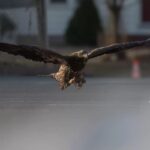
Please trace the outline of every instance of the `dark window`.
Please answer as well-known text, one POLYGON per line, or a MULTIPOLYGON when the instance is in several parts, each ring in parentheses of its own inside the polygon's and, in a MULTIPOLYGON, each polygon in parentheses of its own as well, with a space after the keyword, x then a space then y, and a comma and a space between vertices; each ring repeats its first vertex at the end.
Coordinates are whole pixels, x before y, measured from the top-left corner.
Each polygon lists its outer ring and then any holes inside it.
POLYGON ((150 22, 150 0, 142 0, 142 18, 143 22, 150 22))
POLYGON ((65 3, 67 1, 65 0, 49 0, 53 3, 65 3))

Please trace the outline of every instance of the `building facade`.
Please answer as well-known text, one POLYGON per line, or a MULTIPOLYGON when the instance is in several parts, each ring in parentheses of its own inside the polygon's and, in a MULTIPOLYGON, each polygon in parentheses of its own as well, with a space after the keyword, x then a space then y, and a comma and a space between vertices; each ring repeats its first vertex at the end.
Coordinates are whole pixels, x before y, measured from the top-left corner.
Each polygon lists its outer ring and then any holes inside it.
MULTIPOLYGON (((148 37, 150 34, 150 1, 146 0, 126 0, 123 7, 121 17, 120 27, 121 32, 125 32, 129 37, 136 38, 148 37)), ((70 20, 74 12, 78 5, 78 0, 45 0, 47 19, 47 29, 48 35, 52 42, 64 42, 64 34, 70 20)), ((17 6, 12 7, 12 5, 9 6, 7 5, 0 8, 0 14, 5 14, 9 16, 17 26, 16 30, 12 33, 16 36, 11 36, 13 37, 12 41, 21 42, 32 37, 34 39, 38 34, 37 17, 35 5, 33 3, 29 3, 29 1, 33 1, 32 0, 28 0, 28 6, 24 1, 24 4, 17 6)), ((102 22, 104 29, 107 29, 109 22, 109 13, 108 9, 106 5, 106 0, 95 0, 95 3, 99 12, 102 22)), ((7 36, 4 40, 8 40, 7 36)), ((16 0, 16 4, 17 4, 17 0, 16 0)), ((14 5, 15 1, 13 4, 14 5)))

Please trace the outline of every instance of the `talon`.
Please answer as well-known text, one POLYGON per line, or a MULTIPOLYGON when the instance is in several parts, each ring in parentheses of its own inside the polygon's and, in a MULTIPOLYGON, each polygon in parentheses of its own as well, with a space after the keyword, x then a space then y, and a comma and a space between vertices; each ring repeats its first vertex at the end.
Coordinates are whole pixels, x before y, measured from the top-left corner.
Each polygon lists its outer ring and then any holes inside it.
POLYGON ((69 84, 73 84, 75 81, 75 77, 69 80, 69 84))

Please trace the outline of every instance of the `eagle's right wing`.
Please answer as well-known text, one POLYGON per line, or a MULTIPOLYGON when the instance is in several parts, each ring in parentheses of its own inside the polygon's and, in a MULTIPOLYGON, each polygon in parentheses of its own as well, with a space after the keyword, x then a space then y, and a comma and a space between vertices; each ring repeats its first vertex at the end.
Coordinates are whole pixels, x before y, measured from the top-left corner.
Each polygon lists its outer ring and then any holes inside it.
POLYGON ((0 51, 8 53, 14 55, 19 55, 25 57, 27 59, 33 60, 34 61, 38 61, 46 63, 63 64, 67 64, 67 62, 65 58, 65 56, 63 56, 57 53, 50 50, 44 49, 34 46, 23 45, 19 45, 4 43, 0 43, 0 51))
POLYGON ((138 41, 136 41, 123 43, 119 43, 111 45, 104 47, 97 48, 93 50, 91 50, 88 54, 88 59, 89 59, 105 54, 117 53, 125 50, 140 46, 143 46, 147 44, 150 44, 150 39, 146 39, 148 40, 138 41))

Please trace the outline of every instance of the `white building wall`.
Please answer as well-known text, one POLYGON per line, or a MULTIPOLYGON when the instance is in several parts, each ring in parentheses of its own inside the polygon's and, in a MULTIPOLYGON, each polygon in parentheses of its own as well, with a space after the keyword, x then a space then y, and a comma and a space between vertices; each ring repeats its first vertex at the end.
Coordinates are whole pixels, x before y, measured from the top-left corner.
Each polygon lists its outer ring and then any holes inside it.
POLYGON ((6 9, 0 10, 0 13, 2 13, 6 14, 14 21, 17 26, 16 34, 17 32, 17 34, 21 34, 25 35, 29 34, 33 35, 31 34, 37 34, 37 27, 36 12, 35 8, 18 8, 14 9, 6 9), (30 18, 31 20, 31 26, 30 23, 30 18))
POLYGON ((51 35, 63 35, 71 16, 72 16, 75 9, 75 5, 74 4, 72 0, 72 3, 58 4, 56 4, 48 3, 47 7, 48 6, 47 16, 48 18, 47 22, 48 26, 48 33, 51 35))
MULTIPOLYGON (((51 35, 58 35, 62 36, 64 33, 68 23, 75 10, 77 6, 76 0, 68 0, 68 2, 64 4, 54 4, 50 3, 50 0, 46 0, 47 14, 47 18, 48 18, 47 22, 48 34, 51 35)), ((150 28, 145 28, 141 20, 141 0, 126 0, 125 2, 125 6, 122 13, 122 31, 129 33, 127 34, 137 35, 150 34, 150 28)), ((4 13, 8 14, 11 19, 16 23, 18 28, 17 29, 16 34, 23 35, 36 35, 37 33, 37 23, 36 10, 33 6, 32 8, 22 8, 10 9, 0 10, 0 13, 4 13)), ((100 14, 102 22, 104 27, 107 27, 109 17, 109 13, 107 8, 105 4, 105 0, 95 0, 96 5, 100 14)))
POLYGON ((68 0, 67 3, 62 3, 58 4, 60 3, 55 4, 50 2, 50 0, 47 0, 47 16, 48 20, 47 18, 48 33, 51 35, 64 35, 64 33, 67 27, 69 21, 74 12, 77 5, 76 4, 75 0, 68 0))
MULTIPOLYGON (((144 24, 142 21, 142 0, 125 0, 125 1, 121 16, 121 31, 126 33, 130 35, 149 35, 150 33, 150 24, 144 24)), ((103 22, 104 28, 107 28, 107 24, 109 23, 109 12, 105 2, 107 0, 95 0, 96 4, 96 6, 100 9, 98 9, 99 11, 103 22)))
POLYGON ((125 4, 122 15, 122 24, 125 31, 130 34, 137 35, 142 33, 141 30, 142 29, 141 26, 142 23, 141 16, 142 13, 140 0, 132 0, 130 1, 128 0, 125 4))
MULTIPOLYGON (((73 0, 68 0, 68 2, 64 4, 54 4, 50 3, 50 0, 46 0, 47 14, 47 30, 49 35, 63 35, 69 21, 71 16, 73 15, 76 6, 76 2, 73 0)), ((38 33, 37 26, 37 20, 36 9, 33 7, 29 8, 24 8, 6 9, 0 10, 0 13, 2 13, 6 14, 14 21, 17 26, 16 34, 25 35, 35 35, 38 33)))

